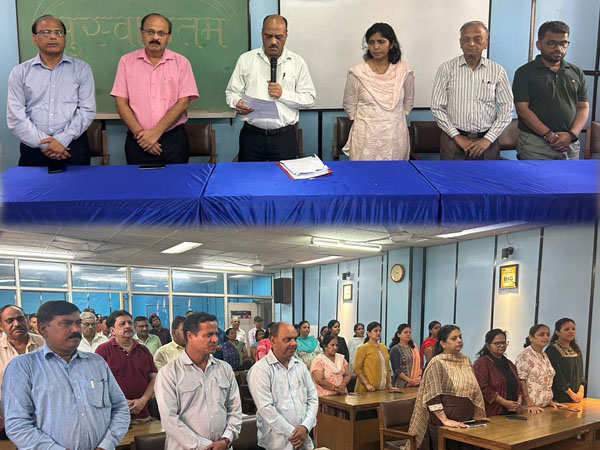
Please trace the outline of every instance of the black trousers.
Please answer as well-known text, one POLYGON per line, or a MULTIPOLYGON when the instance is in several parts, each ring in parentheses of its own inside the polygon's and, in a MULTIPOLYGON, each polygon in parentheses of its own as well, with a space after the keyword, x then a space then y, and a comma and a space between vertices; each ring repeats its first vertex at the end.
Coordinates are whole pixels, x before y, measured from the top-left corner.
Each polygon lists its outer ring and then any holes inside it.
POLYGON ((164 133, 158 141, 161 145, 162 151, 161 155, 154 155, 147 152, 141 147, 137 143, 132 133, 128 131, 125 143, 126 162, 131 165, 150 164, 175 164, 188 163, 189 159, 189 141, 183 124, 164 133))
POLYGON ((45 156, 39 148, 33 148, 21 143, 20 146, 20 157, 18 165, 21 166, 48 166, 53 161, 57 161, 61 164, 66 165, 90 165, 91 156, 87 132, 84 132, 80 137, 72 141, 68 146, 71 157, 65 160, 54 160, 45 156))
POLYGON ((292 127, 278 134, 267 135, 244 124, 239 137, 239 154, 238 158, 240 162, 261 161, 278 161, 296 158, 298 144, 295 129, 292 127))

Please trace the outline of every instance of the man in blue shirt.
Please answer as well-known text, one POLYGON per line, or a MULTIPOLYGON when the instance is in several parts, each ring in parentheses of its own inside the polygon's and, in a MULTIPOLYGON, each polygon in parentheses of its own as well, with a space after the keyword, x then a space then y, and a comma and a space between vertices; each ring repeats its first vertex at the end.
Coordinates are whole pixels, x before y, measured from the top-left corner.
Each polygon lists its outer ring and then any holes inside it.
POLYGON ((48 166, 53 160, 72 165, 90 165, 90 151, 86 131, 93 120, 96 112, 93 75, 90 66, 83 61, 64 54, 66 39, 66 29, 63 22, 51 16, 42 16, 35 21, 32 27, 33 43, 39 48, 39 54, 33 58, 20 64, 11 71, 8 81, 7 106, 7 126, 21 142, 19 166, 48 166))
POLYGON ((38 311, 39 331, 46 341, 44 348, 15 357, 7 366, 2 383, 2 403, 7 435, 18 448, 36 448, 81 450, 100 449, 108 450, 116 447, 128 430, 130 415, 126 400, 105 361, 97 354, 77 351, 81 338, 81 321, 78 308, 74 304, 64 301, 50 301, 41 305, 38 311))

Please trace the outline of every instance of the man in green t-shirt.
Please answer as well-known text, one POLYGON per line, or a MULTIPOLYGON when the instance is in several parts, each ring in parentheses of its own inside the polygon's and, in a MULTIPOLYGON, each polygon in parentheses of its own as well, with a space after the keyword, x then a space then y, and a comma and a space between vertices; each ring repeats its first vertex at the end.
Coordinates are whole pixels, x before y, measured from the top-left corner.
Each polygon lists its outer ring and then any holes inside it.
POLYGON ((517 147, 517 155, 519 159, 579 159, 579 145, 578 136, 588 120, 589 108, 586 83, 584 72, 578 67, 564 60, 569 43, 569 26, 562 21, 553 21, 542 24, 539 29, 536 45, 540 53, 534 60, 520 67, 515 74, 513 84, 514 99, 519 120, 519 137, 517 147))

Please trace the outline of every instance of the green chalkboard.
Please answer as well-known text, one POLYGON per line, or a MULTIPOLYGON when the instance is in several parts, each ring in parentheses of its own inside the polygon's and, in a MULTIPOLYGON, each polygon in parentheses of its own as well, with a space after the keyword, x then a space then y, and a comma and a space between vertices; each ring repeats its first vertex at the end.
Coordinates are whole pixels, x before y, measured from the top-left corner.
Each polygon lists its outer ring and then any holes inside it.
POLYGON ((93 71, 96 87, 97 113, 115 113, 114 100, 109 95, 120 56, 142 47, 139 30, 141 18, 152 11, 169 17, 173 24, 171 40, 168 48, 186 56, 191 62, 199 92, 200 98, 191 104, 190 111, 223 112, 230 110, 225 102, 224 91, 239 55, 248 50, 248 0, 17 0, 17 8, 20 60, 24 61, 36 55, 38 49, 33 45, 31 37, 31 26, 35 19, 41 15, 50 14, 62 19, 67 29, 66 53, 90 63, 93 71))

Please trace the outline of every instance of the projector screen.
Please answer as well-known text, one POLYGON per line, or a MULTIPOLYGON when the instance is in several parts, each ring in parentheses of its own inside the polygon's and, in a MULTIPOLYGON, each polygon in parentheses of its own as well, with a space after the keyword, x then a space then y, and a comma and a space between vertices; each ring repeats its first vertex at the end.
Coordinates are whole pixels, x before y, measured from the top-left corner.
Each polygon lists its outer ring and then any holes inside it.
POLYGON ((415 83, 415 107, 429 107, 433 83, 437 69, 441 63, 462 54, 459 44, 459 29, 467 21, 478 20, 488 26, 489 12, 489 1, 483 0, 314 0, 280 0, 280 12, 288 21, 288 38, 285 47, 305 58, 317 92, 315 109, 342 109, 343 93, 348 69, 361 61, 364 51, 362 41, 365 32, 375 22, 386 22, 394 28, 401 46, 402 58, 414 69, 415 83))

